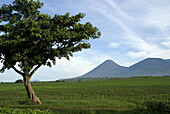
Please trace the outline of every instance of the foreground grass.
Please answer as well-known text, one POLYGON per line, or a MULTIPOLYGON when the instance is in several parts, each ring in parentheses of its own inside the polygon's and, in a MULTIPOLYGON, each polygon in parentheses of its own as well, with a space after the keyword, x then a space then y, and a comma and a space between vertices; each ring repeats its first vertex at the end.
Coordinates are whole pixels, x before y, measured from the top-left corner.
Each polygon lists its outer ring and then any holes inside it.
POLYGON ((102 110, 109 110, 122 109, 120 110, 134 109, 137 107, 143 107, 147 101, 160 101, 169 105, 170 101, 170 77, 139 77, 137 78, 116 79, 108 80, 77 82, 48 82, 32 83, 32 87, 33 87, 37 95, 42 101, 43 105, 36 105, 31 103, 27 98, 25 89, 22 83, 17 84, 15 83, 6 83, 0 84, 0 107, 21 108, 47 109, 52 110, 58 110, 86 109, 93 110, 93 108, 98 108, 102 110))
POLYGON ((4 108, 0 108, 0 114, 168 114, 168 112, 162 112, 154 111, 150 111, 146 109, 141 109, 125 110, 91 110, 93 109, 87 110, 79 110, 81 109, 75 110, 76 109, 72 110, 47 110, 43 111, 36 109, 37 110, 27 109, 20 109, 4 108))

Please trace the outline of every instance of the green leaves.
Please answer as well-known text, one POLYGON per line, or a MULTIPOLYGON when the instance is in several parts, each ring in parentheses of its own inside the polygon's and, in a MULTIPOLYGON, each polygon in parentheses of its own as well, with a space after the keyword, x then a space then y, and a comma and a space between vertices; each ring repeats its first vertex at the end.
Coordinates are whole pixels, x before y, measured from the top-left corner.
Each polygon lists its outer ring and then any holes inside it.
POLYGON ((3 5, 0 9, 0 19, 2 22, 6 22, 4 25, 0 25, 0 31, 7 33, 1 36, 0 37, 0 59, 1 61, 3 56, 3 67, 2 71, 6 70, 11 68, 18 63, 18 67, 19 66, 23 72, 30 72, 35 66, 40 65, 46 65, 50 67, 56 63, 56 58, 60 59, 63 57, 69 60, 70 56, 73 56, 73 52, 82 51, 80 50, 90 48, 90 43, 88 43, 88 39, 94 39, 99 38, 101 34, 97 28, 92 26, 90 22, 83 24, 80 23, 81 19, 83 19, 85 15, 84 13, 80 13, 71 17, 69 13, 67 13, 64 15, 57 15, 57 14, 53 17, 47 14, 42 14, 38 9, 44 5, 40 1, 26 0, 16 0, 11 4, 7 5, 3 5))
POLYGON ((13 10, 16 11, 23 16, 23 18, 27 19, 29 16, 34 16, 39 14, 41 12, 37 10, 43 6, 43 4, 42 2, 41 4, 39 0, 37 2, 32 0, 16 0, 14 1, 13 2, 13 10))

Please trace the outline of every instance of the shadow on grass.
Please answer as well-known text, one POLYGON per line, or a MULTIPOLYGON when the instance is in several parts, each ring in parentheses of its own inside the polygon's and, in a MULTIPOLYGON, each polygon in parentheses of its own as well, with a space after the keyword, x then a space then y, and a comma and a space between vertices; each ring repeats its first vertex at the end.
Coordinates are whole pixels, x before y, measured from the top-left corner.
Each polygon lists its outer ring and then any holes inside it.
POLYGON ((156 101, 147 101, 149 102, 145 102, 144 107, 137 107, 136 109, 120 110, 115 110, 111 109, 113 110, 108 109, 110 110, 100 109, 91 109, 79 110, 81 109, 75 110, 50 110, 54 112, 52 113, 58 114, 62 113, 67 114, 170 114, 170 106, 164 103, 159 101, 160 102, 156 101))
POLYGON ((117 110, 54 110, 56 111, 52 110, 54 111, 51 110, 52 113, 57 114, 169 114, 169 112, 166 112, 152 111, 144 109, 134 109, 132 110, 119 110, 121 111, 117 110))

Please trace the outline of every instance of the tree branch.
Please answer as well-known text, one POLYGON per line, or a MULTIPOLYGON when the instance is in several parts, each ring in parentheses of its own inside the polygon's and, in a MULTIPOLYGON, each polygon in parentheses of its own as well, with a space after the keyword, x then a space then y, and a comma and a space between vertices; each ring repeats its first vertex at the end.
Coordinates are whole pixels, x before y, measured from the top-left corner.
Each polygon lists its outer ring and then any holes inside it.
POLYGON ((35 46, 38 42, 39 43, 40 40, 36 40, 38 41, 34 42, 35 46))
POLYGON ((22 72, 18 70, 13 66, 12 68, 18 73, 23 76, 24 72, 23 74, 22 72))
POLYGON ((40 68, 42 64, 39 64, 38 66, 34 68, 34 69, 29 75, 30 79, 32 76, 38 68, 40 68))
POLYGON ((27 20, 32 16, 30 16, 25 19, 27 20))

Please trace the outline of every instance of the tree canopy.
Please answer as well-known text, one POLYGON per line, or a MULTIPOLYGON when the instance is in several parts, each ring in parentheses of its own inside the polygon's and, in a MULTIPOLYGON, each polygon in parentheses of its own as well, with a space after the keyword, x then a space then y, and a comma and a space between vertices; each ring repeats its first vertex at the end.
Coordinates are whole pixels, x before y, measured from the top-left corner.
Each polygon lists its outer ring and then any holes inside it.
POLYGON ((29 0, 15 0, 13 3, 8 5, 4 4, 0 9, 0 22, 6 22, 6 24, 0 26, 0 31, 6 33, 0 36, 0 50, 1 58, 3 65, 2 72, 3 70, 13 68, 18 61, 18 66, 24 71, 29 71, 36 65, 44 65, 51 66, 50 59, 54 65, 56 61, 56 57, 60 59, 60 58, 64 57, 69 59, 73 52, 80 51, 84 48, 90 48, 90 44, 86 42, 91 38, 94 39, 99 37, 100 33, 97 28, 92 26, 92 24, 88 22, 85 24, 80 24, 79 21, 86 15, 81 13, 74 16, 70 16, 69 13, 62 15, 57 15, 57 14, 53 17, 47 14, 42 14, 38 9, 44 5, 39 0, 36 2, 32 0, 28 1, 29 0))
POLYGON ((100 37, 100 33, 98 28, 91 26, 93 25, 89 22, 82 24, 79 22, 85 17, 85 13, 80 13, 71 17, 69 13, 67 13, 64 15, 59 15, 55 14, 52 18, 49 14, 43 14, 38 10, 44 5, 39 0, 35 1, 31 0, 15 0, 10 4, 3 4, 0 8, 0 30, 3 34, 0 35, 0 61, 3 65, 0 71, 3 72, 7 69, 11 68, 24 77, 27 76, 30 78, 39 67, 43 65, 51 66, 56 63, 57 58, 61 59, 63 57, 68 59, 73 56, 73 52, 82 51, 80 50, 90 48, 90 43, 88 43, 89 39, 95 39, 100 37), (16 68, 16 64, 20 69, 20 70, 16 68))

